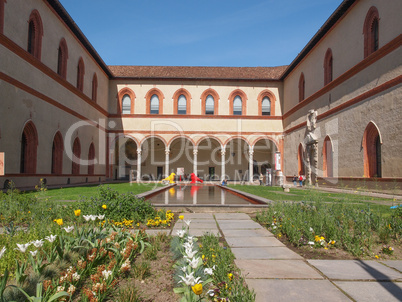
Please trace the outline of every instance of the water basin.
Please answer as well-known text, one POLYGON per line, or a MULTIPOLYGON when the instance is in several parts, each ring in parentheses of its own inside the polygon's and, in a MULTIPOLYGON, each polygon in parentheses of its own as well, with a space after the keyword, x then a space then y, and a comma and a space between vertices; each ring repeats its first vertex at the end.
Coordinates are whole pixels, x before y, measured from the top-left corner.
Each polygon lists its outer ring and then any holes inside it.
POLYGON ((243 198, 232 193, 217 186, 211 185, 178 185, 171 188, 151 197, 147 200, 153 204, 158 205, 185 205, 189 206, 194 205, 251 205, 257 203, 243 198))

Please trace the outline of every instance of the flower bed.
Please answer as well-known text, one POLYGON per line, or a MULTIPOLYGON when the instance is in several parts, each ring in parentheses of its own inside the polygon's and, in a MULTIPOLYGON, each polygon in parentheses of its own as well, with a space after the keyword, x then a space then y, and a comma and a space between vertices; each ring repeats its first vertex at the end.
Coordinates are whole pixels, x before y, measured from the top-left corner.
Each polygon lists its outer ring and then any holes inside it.
MULTIPOLYGON (((102 186, 96 196, 68 205, 62 205, 52 201, 40 200, 32 195, 22 194, 15 190, 0 195, 0 222, 4 232, 0 236, 0 301, 50 301, 54 299, 58 301, 104 301, 117 295, 116 284, 136 274, 142 279, 149 270, 150 262, 142 262, 137 265, 134 261, 143 251, 147 258, 155 260, 159 244, 145 234, 145 227, 169 227, 175 215, 169 211, 158 211, 147 202, 137 199, 133 194, 120 194, 102 186), (134 226, 138 229, 127 231, 134 226)), ((39 194, 46 190, 40 189, 39 194)))
POLYGON ((375 213, 370 210, 370 206, 357 207, 353 205, 338 203, 333 203, 329 204, 320 202, 310 203, 303 202, 299 203, 281 203, 275 203, 267 209, 258 213, 256 217, 257 221, 266 227, 279 238, 284 235, 294 246, 310 246, 317 249, 321 248, 325 249, 340 248, 358 257, 369 256, 377 259, 385 254, 392 255, 394 251, 394 247, 389 244, 395 244, 395 248, 401 249, 400 242, 402 231, 402 210, 394 209, 390 209, 389 213, 381 214, 375 213), (385 248, 378 248, 385 244, 385 248))
MULTIPOLYGON (((243 277, 241 276, 240 271, 234 264, 234 256, 229 247, 220 245, 218 237, 211 235, 205 235, 201 237, 199 245, 197 238, 189 235, 188 228, 191 222, 184 220, 187 227, 177 232, 177 237, 173 238, 171 245, 176 262, 175 267, 175 275, 176 287, 174 291, 182 296, 181 301, 232 301, 244 302, 255 301, 255 293, 248 288, 243 277)), ((180 219, 185 219, 181 215, 180 219)))

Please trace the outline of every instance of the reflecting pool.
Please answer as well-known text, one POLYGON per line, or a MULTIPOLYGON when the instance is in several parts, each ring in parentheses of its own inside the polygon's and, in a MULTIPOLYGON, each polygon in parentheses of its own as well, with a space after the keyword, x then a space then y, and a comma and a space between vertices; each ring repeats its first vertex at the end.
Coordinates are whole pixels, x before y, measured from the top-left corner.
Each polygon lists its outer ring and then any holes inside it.
POLYGON ((179 205, 251 205, 252 203, 219 187, 211 185, 177 185, 148 199, 152 204, 179 205))

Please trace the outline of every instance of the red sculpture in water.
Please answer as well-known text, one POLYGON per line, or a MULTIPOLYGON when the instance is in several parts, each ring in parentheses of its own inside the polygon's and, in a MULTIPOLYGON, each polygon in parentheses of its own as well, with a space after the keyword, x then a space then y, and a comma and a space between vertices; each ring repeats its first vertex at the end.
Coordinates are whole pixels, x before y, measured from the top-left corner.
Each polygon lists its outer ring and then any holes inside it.
POLYGON ((197 181, 203 183, 203 182, 204 181, 199 178, 193 173, 190 174, 191 183, 193 184, 197 182, 197 181))

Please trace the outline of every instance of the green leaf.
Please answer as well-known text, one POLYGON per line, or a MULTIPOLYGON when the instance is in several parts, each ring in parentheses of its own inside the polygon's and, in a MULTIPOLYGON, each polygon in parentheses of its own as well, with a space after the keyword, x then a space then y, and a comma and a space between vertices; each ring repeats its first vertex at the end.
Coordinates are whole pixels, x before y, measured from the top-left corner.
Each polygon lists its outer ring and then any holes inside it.
POLYGON ((70 297, 70 294, 64 291, 60 292, 58 292, 58 293, 50 297, 48 301, 49 302, 56 300, 59 298, 63 296, 70 297))

